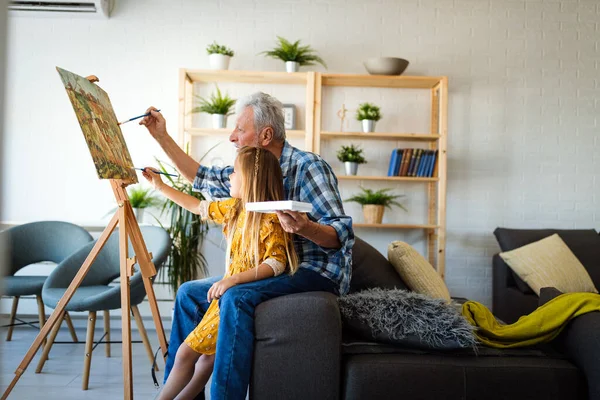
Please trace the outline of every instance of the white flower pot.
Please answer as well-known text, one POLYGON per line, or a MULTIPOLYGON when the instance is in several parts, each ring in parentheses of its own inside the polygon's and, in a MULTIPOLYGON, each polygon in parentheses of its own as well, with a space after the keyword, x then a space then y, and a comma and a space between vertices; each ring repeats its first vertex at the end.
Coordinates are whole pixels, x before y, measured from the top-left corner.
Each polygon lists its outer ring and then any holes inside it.
POLYGON ((344 162, 345 171, 346 175, 357 175, 358 163, 354 162, 344 162))
POLYGON ((212 121, 213 129, 218 129, 225 128, 226 126, 226 116, 222 114, 211 114, 212 118, 212 121))
POLYGON ((375 125, 376 121, 372 120, 362 120, 362 128, 364 133, 374 132, 375 128, 375 125))
POLYGON ((286 63, 285 61, 286 71, 289 73, 298 72, 299 68, 299 63, 294 61, 287 61, 286 63))
POLYGON ((209 60, 210 68, 214 70, 227 70, 229 67, 229 65, 231 57, 226 55, 220 54, 210 54, 209 56, 209 60))
POLYGON ((138 223, 139 224, 143 223, 144 213, 145 209, 143 208, 133 208, 134 214, 138 223))

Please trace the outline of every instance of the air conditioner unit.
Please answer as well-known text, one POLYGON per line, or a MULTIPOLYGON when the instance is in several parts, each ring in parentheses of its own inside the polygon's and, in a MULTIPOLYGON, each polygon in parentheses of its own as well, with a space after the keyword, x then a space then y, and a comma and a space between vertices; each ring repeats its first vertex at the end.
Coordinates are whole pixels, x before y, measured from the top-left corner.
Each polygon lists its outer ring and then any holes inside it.
POLYGON ((70 15, 77 14, 103 17, 108 19, 114 5, 114 0, 101 0, 77 1, 61 0, 43 1, 9 1, 8 9, 23 15, 42 14, 49 15, 53 14, 58 15, 63 15, 68 14, 70 15))

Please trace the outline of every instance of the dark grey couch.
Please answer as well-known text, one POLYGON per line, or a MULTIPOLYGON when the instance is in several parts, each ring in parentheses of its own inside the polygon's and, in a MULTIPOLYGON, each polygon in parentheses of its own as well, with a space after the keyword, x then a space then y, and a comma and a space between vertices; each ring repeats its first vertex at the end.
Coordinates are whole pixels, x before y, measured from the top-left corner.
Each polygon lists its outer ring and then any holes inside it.
MULTIPOLYGON (((344 328, 335 296, 320 291, 286 296, 265 302, 257 308, 255 316, 256 343, 250 391, 251 398, 260 400, 281 399, 312 399, 316 400, 361 399, 489 399, 588 399, 588 387, 585 374, 590 373, 600 382, 600 373, 595 372, 596 360, 600 360, 600 346, 596 332, 600 332, 600 318, 593 313, 573 323, 560 338, 562 349, 549 346, 515 350, 499 350, 480 348, 478 354, 466 350, 442 352, 417 350, 375 343, 355 337, 344 328)), ((358 238, 354 251, 354 264, 351 290, 356 291, 371 287, 402 288, 406 287, 393 268, 381 254, 358 238)), ((590 386, 590 399, 600 399, 600 388, 590 386)))

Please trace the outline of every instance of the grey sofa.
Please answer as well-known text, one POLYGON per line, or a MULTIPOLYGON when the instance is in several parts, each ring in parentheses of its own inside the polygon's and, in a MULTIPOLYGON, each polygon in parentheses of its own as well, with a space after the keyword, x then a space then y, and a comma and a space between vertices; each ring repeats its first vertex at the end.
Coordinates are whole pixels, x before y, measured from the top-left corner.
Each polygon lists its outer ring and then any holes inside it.
MULTIPOLYGON (((586 373, 594 374, 595 360, 600 360, 600 345, 595 332, 600 332, 600 317, 593 313, 569 326, 558 341, 563 346, 546 346, 514 350, 499 350, 480 348, 477 354, 470 350, 440 352, 419 350, 381 344, 353 336, 343 325, 336 297, 328 293, 314 292, 286 296, 268 301, 257 307, 255 317, 256 342, 249 397, 260 400, 279 399, 351 400, 358 399, 510 399, 600 399, 600 387, 591 385, 589 398, 586 373)), ((407 288, 384 256, 358 238, 354 248, 354 263, 351 290, 356 291, 372 287, 407 288)), ((588 378, 596 378, 600 382, 599 374, 588 378)))

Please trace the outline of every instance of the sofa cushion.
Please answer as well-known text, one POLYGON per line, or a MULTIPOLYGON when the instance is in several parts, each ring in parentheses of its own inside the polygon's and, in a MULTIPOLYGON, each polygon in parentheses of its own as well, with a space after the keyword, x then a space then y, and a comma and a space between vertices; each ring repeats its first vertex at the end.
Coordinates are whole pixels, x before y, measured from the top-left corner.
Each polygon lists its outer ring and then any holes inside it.
POLYGON ((523 400, 528 399, 560 400, 567 399, 587 399, 586 380, 580 370, 567 360, 545 357, 516 356, 512 357, 487 357, 410 354, 357 354, 344 357, 342 388, 343 392, 342 399, 350 400, 375 399, 379 400, 412 399, 427 400, 450 399, 523 400))
POLYGON ((372 340, 411 347, 422 348, 450 349, 471 347, 475 345, 474 328, 462 317, 457 308, 440 299, 433 299, 417 293, 401 290, 384 290, 376 288, 340 297, 339 304, 344 325, 366 340, 372 340))
POLYGON ((541 306, 564 293, 553 287, 544 287, 542 288, 541 288, 539 297, 538 306, 541 306))
POLYGON ((585 268, 558 235, 554 235, 507 252, 499 253, 502 258, 533 290, 539 296, 541 287, 554 287, 563 292, 598 292, 585 268))
POLYGON ((398 274, 391 263, 378 251, 368 243, 355 236, 355 241, 352 252, 353 261, 350 288, 350 293, 377 287, 385 289, 407 289, 407 287, 398 274))
POLYGON ((408 286, 413 291, 435 298, 450 300, 450 293, 442 278, 428 261, 411 246, 405 242, 395 241, 388 246, 388 258, 402 279, 408 286))
MULTIPOLYGON (((531 230, 521 229, 498 228, 493 232, 496 238, 502 251, 509 251, 539 240, 557 233, 587 270, 592 280, 597 287, 600 286, 600 237, 594 229, 576 230, 540 229, 535 229, 531 230)), ((521 292, 526 293, 534 293, 524 281, 520 279, 516 273, 512 272, 515 283, 521 292)))

